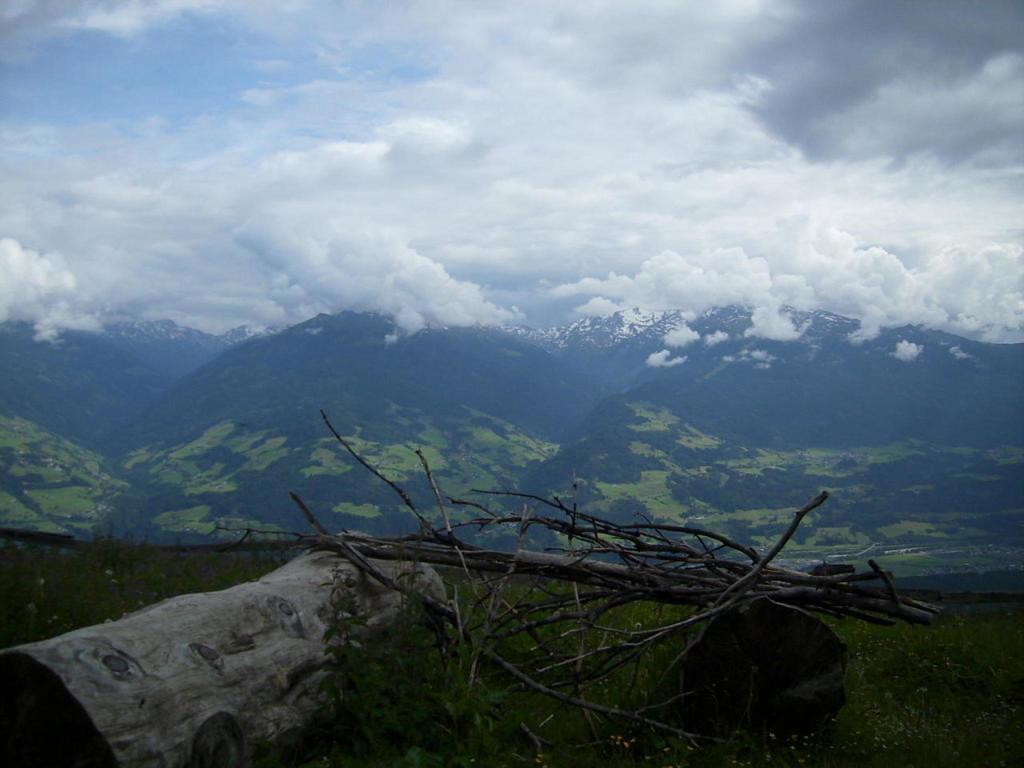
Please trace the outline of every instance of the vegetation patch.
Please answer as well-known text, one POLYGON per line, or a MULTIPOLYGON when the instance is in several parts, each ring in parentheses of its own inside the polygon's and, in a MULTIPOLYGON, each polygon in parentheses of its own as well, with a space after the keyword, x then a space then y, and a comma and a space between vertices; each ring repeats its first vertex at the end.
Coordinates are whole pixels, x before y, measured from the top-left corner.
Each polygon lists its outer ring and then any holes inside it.
POLYGON ((909 520, 878 528, 878 532, 885 537, 890 538, 917 536, 926 537, 948 538, 948 534, 940 530, 932 522, 912 521, 909 520))
POLYGON ((92 489, 81 486, 67 486, 67 487, 43 489, 30 489, 26 493, 41 509, 44 513, 50 516, 69 518, 77 517, 84 518, 90 518, 95 517, 96 502, 92 489))
POLYGON ((211 510, 208 505, 200 505, 185 509, 169 511, 155 517, 154 522, 163 529, 170 532, 182 532, 203 534, 207 535, 213 533, 216 524, 211 521, 207 520, 211 510))
POLYGON ((693 450, 711 450, 719 447, 723 441, 718 438, 707 434, 688 424, 683 426, 683 432, 676 437, 677 443, 693 450))
POLYGON ((169 454, 169 458, 173 460, 181 460, 202 454, 217 446, 221 445, 224 441, 236 428, 235 424, 229 421, 225 421, 206 429, 200 437, 178 448, 169 454))
POLYGON ((375 518, 381 516, 381 510, 377 505, 371 504, 357 504, 346 502, 336 504, 332 508, 333 511, 339 514, 347 515, 364 518, 375 518))
POLYGON ((641 472, 641 479, 636 483, 615 484, 598 482, 594 484, 608 502, 626 502, 645 507, 649 513, 661 519, 679 520, 681 515, 685 511, 685 507, 672 498, 671 491, 667 484, 668 472, 661 470, 647 470, 641 472))
POLYGON ((352 462, 344 459, 335 447, 336 443, 333 438, 320 440, 318 446, 310 453, 310 458, 315 464, 302 469, 301 474, 306 477, 322 475, 340 475, 352 470, 352 462))
POLYGON ((245 452, 247 459, 239 471, 262 472, 275 462, 283 458, 289 453, 289 449, 284 446, 287 441, 287 437, 274 437, 265 441, 257 447, 251 448, 245 452))
POLYGON ((665 432, 673 428, 680 420, 667 409, 657 407, 648 403, 626 403, 640 422, 629 425, 629 429, 639 432, 665 432))

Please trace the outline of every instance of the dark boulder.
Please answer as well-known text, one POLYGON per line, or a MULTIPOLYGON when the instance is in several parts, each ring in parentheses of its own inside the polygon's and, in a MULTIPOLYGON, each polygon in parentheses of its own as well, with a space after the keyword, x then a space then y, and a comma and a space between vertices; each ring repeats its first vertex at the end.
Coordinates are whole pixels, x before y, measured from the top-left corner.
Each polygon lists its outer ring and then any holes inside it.
POLYGON ((709 735, 726 733, 740 727, 786 734, 814 732, 834 718, 845 701, 844 677, 846 654, 845 646, 835 633, 816 617, 802 610, 761 598, 749 604, 723 614, 710 622, 704 635, 686 657, 682 672, 682 714, 686 730, 709 735))

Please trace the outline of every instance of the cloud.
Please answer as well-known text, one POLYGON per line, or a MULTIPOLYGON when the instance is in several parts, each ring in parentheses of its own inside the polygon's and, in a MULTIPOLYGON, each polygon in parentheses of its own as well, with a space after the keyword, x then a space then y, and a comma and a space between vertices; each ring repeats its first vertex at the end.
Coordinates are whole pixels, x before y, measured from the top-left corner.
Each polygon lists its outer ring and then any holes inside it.
POLYGON ((964 352, 959 345, 955 345, 949 348, 949 352, 955 359, 960 360, 971 359, 973 356, 968 353, 964 352))
POLYGON ((917 359, 924 349, 923 345, 918 344, 904 340, 899 340, 895 346, 894 351, 890 354, 898 360, 905 362, 911 362, 917 359))
POLYGON ((707 347, 711 347, 724 342, 730 338, 729 333, 719 330, 704 336, 704 342, 707 347))
POLYGON ((270 214, 257 220, 251 220, 236 231, 236 242, 256 255, 259 265, 274 272, 277 282, 288 289, 281 294, 302 308, 311 305, 332 309, 377 310, 392 314, 401 329, 413 334, 430 323, 457 326, 511 322, 517 318, 516 313, 487 301, 478 285, 455 279, 439 264, 425 257, 398 238, 372 232, 354 232, 343 226, 311 220, 301 229, 296 229, 294 218, 280 218, 270 214))
POLYGON ((663 340, 668 347, 681 348, 700 340, 701 337, 699 333, 690 328, 687 324, 683 324, 671 330, 664 335, 663 340))
POLYGON ((683 364, 687 361, 687 356, 673 357, 669 349, 665 349, 660 351, 652 353, 646 358, 646 365, 653 368, 668 368, 683 364))
POLYGON ((791 316, 780 311, 779 307, 759 306, 752 311, 752 325, 744 331, 744 335, 748 337, 759 337, 779 341, 791 341, 801 337, 809 325, 809 321, 799 328, 794 325, 791 316))
POLYGON ((16 240, 4 237, 0 242, 0 322, 15 320, 33 323, 37 339, 53 341, 63 328, 93 330, 100 327, 95 317, 78 310, 75 305, 77 280, 58 253, 40 254, 24 247, 16 240))
POLYGON ((916 154, 927 154, 953 164, 977 159, 983 163, 1019 162, 1023 148, 1020 128, 1023 97, 1019 65, 1023 47, 1018 31, 1024 23, 1024 8, 1011 0, 989 3, 982 18, 972 6, 954 2, 897 4, 850 3, 828 6, 811 2, 793 3, 781 24, 773 25, 743 53, 748 70, 757 72, 771 85, 751 107, 769 128, 814 158, 882 157, 904 160, 916 154))
POLYGON ((583 304, 575 308, 575 313, 585 316, 604 316, 613 314, 626 309, 626 305, 616 303, 600 296, 592 298, 583 304))
POLYGON ((690 254, 666 251, 641 263, 635 275, 610 274, 604 279, 590 277, 556 286, 551 293, 559 297, 590 295, 589 307, 631 305, 654 309, 684 308, 700 312, 717 305, 739 304, 753 308, 752 325, 744 334, 782 341, 798 339, 809 326, 795 327, 791 317, 780 309, 783 304, 806 310, 823 309, 860 319, 861 327, 850 339, 856 343, 876 337, 882 328, 916 323, 995 340, 1016 336, 1024 330, 1024 250, 1019 246, 991 246, 975 250, 948 248, 919 257, 916 268, 882 247, 861 247, 852 235, 837 228, 808 223, 795 234, 793 247, 770 258, 753 256, 741 248, 719 249, 690 254))
POLYGON ((754 348, 745 348, 735 355, 726 355, 722 357, 722 361, 727 363, 740 362, 753 364, 754 367, 760 369, 768 369, 777 358, 765 350, 754 348))
POLYGON ((388 4, 203 0, 38 0, 5 6, 0 49, 18 60, 1 84, 0 233, 45 254, 60 253, 77 281, 72 315, 167 317, 209 330, 287 324, 319 311, 370 308, 401 315, 404 325, 505 322, 525 306, 534 325, 627 308, 702 310, 717 304, 741 304, 754 309, 753 336, 790 340, 800 333, 782 307, 829 310, 861 319, 860 340, 911 322, 987 340, 1024 339, 1024 269, 1020 222, 1022 66, 1018 3, 987 3, 983 9, 903 3, 897 10, 866 4, 724 2, 700 4, 594 2, 579 6, 526 0, 511 7, 472 3, 388 4), (208 58, 210 40, 228 30, 233 41, 208 58), (181 63, 204 61, 202 83, 181 63), (167 82, 176 83, 174 104, 166 104, 167 82))

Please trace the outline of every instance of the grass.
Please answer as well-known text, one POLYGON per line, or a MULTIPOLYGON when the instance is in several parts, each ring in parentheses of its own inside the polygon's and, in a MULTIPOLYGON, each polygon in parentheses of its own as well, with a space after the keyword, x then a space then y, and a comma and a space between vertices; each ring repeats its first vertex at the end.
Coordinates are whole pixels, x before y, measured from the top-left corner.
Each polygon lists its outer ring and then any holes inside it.
POLYGON ((172 532, 210 534, 215 530, 216 523, 206 519, 212 509, 207 505, 200 505, 189 508, 169 511, 156 516, 153 521, 164 530, 172 532))
POLYGON ((182 593, 219 590, 260 576, 278 566, 281 561, 278 556, 233 554, 189 555, 163 552, 152 547, 100 539, 80 550, 65 552, 10 544, 0 545, 0 648, 43 639, 84 626, 102 623, 162 599, 182 593))
POLYGON ((648 403, 627 403, 628 407, 633 411, 639 422, 629 425, 630 429, 639 432, 661 432, 668 431, 678 423, 678 418, 666 409, 656 407, 648 403))
POLYGON ((948 538, 949 535, 937 529, 934 524, 928 522, 912 521, 903 521, 890 525, 877 528, 879 533, 886 537, 891 539, 903 536, 929 537, 948 538))
MULTIPOLYGON (((333 680, 349 693, 333 704, 301 743, 258 757, 258 768, 350 766, 537 766, 587 768, 601 766, 713 768, 719 766, 817 766, 861 768, 904 766, 939 768, 968 765, 1013 766, 1024 764, 1024 612, 942 617, 933 627, 878 627, 851 620, 827 620, 848 645, 847 703, 831 726, 811 738, 789 739, 770 733, 737 733, 723 742, 696 749, 682 742, 654 737, 598 720, 593 733, 578 714, 545 699, 513 693, 507 679, 484 667, 476 684, 468 684, 468 658, 457 655, 443 663, 428 637, 412 624, 397 626, 385 641, 346 651, 333 680), (538 753, 519 723, 551 743, 538 753)), ((147 547, 103 540, 74 553, 10 546, 0 547, 0 647, 42 639, 82 626, 98 624, 174 594, 221 589, 259 576, 280 564, 274 556, 169 554, 147 547)), ((642 677, 655 684, 661 676, 658 664, 651 664, 642 677)), ((621 620, 643 620, 649 608, 639 606, 621 620)), ((605 695, 614 703, 622 687, 611 685, 605 695)), ((200 517, 197 510, 182 510, 184 516, 200 517)))
POLYGON ((335 504, 331 510, 339 514, 350 515, 365 518, 375 518, 381 516, 381 510, 377 505, 371 504, 357 504, 349 502, 335 504))
MULTIPOLYGON (((642 470, 639 482, 630 484, 624 483, 616 484, 596 482, 595 485, 609 502, 624 501, 642 503, 651 514, 663 519, 680 519, 680 515, 687 511, 687 507, 681 504, 672 497, 670 489, 666 483, 669 473, 662 470, 642 470)), ((594 507, 601 507, 600 501, 594 507)))
POLYGON ((97 523, 111 498, 127 486, 103 470, 101 456, 68 440, 58 437, 27 420, 0 416, 0 478, 6 478, 5 491, 0 493, 0 524, 11 526, 28 526, 38 530, 60 531, 68 526, 89 527, 97 523))

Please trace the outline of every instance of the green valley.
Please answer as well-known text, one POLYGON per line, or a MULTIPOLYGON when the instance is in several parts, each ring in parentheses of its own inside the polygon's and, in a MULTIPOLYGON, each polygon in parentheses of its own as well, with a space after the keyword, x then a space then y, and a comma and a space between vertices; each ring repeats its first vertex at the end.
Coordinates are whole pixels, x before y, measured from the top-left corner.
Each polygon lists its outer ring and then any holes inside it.
POLYGON ((126 484, 106 471, 104 458, 70 440, 59 437, 26 419, 0 416, 0 525, 56 532, 89 532, 102 531, 119 493, 125 490, 126 484))

